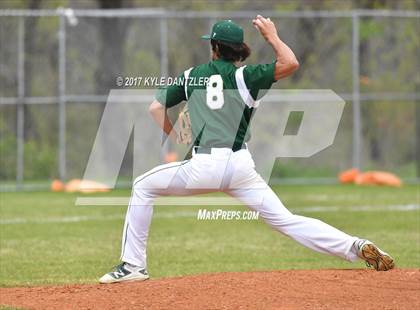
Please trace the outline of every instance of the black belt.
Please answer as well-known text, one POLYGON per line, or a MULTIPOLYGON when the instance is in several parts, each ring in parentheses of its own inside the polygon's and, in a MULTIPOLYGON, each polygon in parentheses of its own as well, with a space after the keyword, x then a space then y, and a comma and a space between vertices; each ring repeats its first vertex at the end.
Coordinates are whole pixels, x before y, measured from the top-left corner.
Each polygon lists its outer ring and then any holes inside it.
MULTIPOLYGON (((211 154, 211 147, 207 147, 195 146, 193 148, 195 152, 195 153, 200 154, 211 154)), ((233 152, 239 151, 239 150, 243 149, 247 149, 247 148, 246 144, 244 144, 240 147, 233 147, 231 148, 233 152)), ((227 148, 229 148, 228 146, 227 148)))

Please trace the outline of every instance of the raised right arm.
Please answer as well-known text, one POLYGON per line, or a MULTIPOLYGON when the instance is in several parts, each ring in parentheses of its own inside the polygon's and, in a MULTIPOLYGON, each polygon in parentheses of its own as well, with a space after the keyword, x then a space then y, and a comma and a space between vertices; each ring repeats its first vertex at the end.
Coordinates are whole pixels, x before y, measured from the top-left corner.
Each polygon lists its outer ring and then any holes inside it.
POLYGON ((276 61, 274 75, 274 79, 277 80, 284 78, 290 75, 299 68, 299 64, 292 50, 280 39, 278 35, 277 30, 274 24, 269 18, 265 18, 260 15, 258 15, 253 21, 254 27, 258 29, 258 30, 264 38, 272 47, 275 53, 276 57, 276 61))

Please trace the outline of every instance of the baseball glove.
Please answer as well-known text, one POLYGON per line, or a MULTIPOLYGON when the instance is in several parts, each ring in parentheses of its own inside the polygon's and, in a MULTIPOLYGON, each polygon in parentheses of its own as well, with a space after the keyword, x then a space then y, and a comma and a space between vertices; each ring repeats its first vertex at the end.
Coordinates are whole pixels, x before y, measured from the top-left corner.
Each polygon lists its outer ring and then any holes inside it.
POLYGON ((188 104, 187 106, 186 104, 179 114, 178 118, 178 122, 179 126, 177 142, 180 144, 184 144, 188 145, 192 143, 192 134, 191 125, 188 108, 188 104))

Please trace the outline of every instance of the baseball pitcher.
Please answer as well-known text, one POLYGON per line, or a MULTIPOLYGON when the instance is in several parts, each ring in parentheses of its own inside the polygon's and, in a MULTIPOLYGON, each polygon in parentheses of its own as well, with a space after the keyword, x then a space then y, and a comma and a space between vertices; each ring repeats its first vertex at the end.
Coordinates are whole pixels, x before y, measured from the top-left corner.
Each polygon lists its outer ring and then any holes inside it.
POLYGON ((149 108, 152 116, 157 123, 170 138, 181 143, 193 142, 192 159, 161 165, 138 177, 134 182, 123 231, 121 257, 121 264, 99 279, 101 283, 148 280, 146 254, 147 240, 152 217, 154 199, 159 196, 170 195, 184 196, 219 191, 235 197, 252 209, 258 211, 264 221, 275 229, 310 249, 323 253, 337 256, 352 262, 360 258, 380 272, 394 268, 394 260, 390 255, 382 251, 370 241, 351 236, 319 220, 292 214, 285 206, 257 172, 246 142, 250 139, 249 127, 253 116, 260 103, 260 99, 273 83, 292 74, 299 66, 293 51, 279 38, 275 25, 270 19, 259 15, 251 22, 274 51, 275 61, 271 63, 245 66, 240 65, 251 53, 249 47, 244 43, 243 29, 230 20, 219 21, 213 26, 211 34, 201 37, 211 42, 212 58, 210 62, 187 69, 179 76, 179 80, 184 82, 174 84, 158 91, 155 99, 149 108), (183 110, 180 117, 181 127, 180 133, 175 130, 165 111, 169 108, 177 105, 186 100, 188 109, 183 110))

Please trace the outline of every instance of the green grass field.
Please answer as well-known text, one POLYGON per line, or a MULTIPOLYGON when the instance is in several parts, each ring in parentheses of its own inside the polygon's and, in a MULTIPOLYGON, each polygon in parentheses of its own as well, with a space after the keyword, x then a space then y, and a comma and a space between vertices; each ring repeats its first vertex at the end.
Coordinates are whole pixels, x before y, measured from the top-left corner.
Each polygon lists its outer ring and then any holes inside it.
MULTIPOLYGON (((77 195, 61 193, 29 192, 25 193, 1 193, 0 222, 0 286, 15 286, 64 283, 85 283, 94 282, 114 265, 118 264, 121 234, 126 207, 106 206, 74 206, 77 195)), ((351 268, 364 268, 363 261, 352 264, 336 258, 312 252, 273 230, 261 221, 200 221, 196 219, 199 206, 155 206, 148 248, 149 272, 153 278, 167 277, 210 272, 288 269, 351 268)), ((371 239, 395 257, 397 266, 401 268, 420 268, 420 211, 418 207, 420 199, 419 188, 413 185, 407 185, 402 188, 362 187, 333 185, 317 186, 285 186, 274 187, 285 205, 295 213, 320 219, 351 234, 371 239), (397 206, 415 206, 410 210, 400 210, 397 206)), ((120 190, 105 195, 114 196, 129 196, 129 191, 120 190)), ((226 210, 246 210, 241 206, 225 206, 226 210)), ((205 209, 218 209, 213 206, 205 209)))

